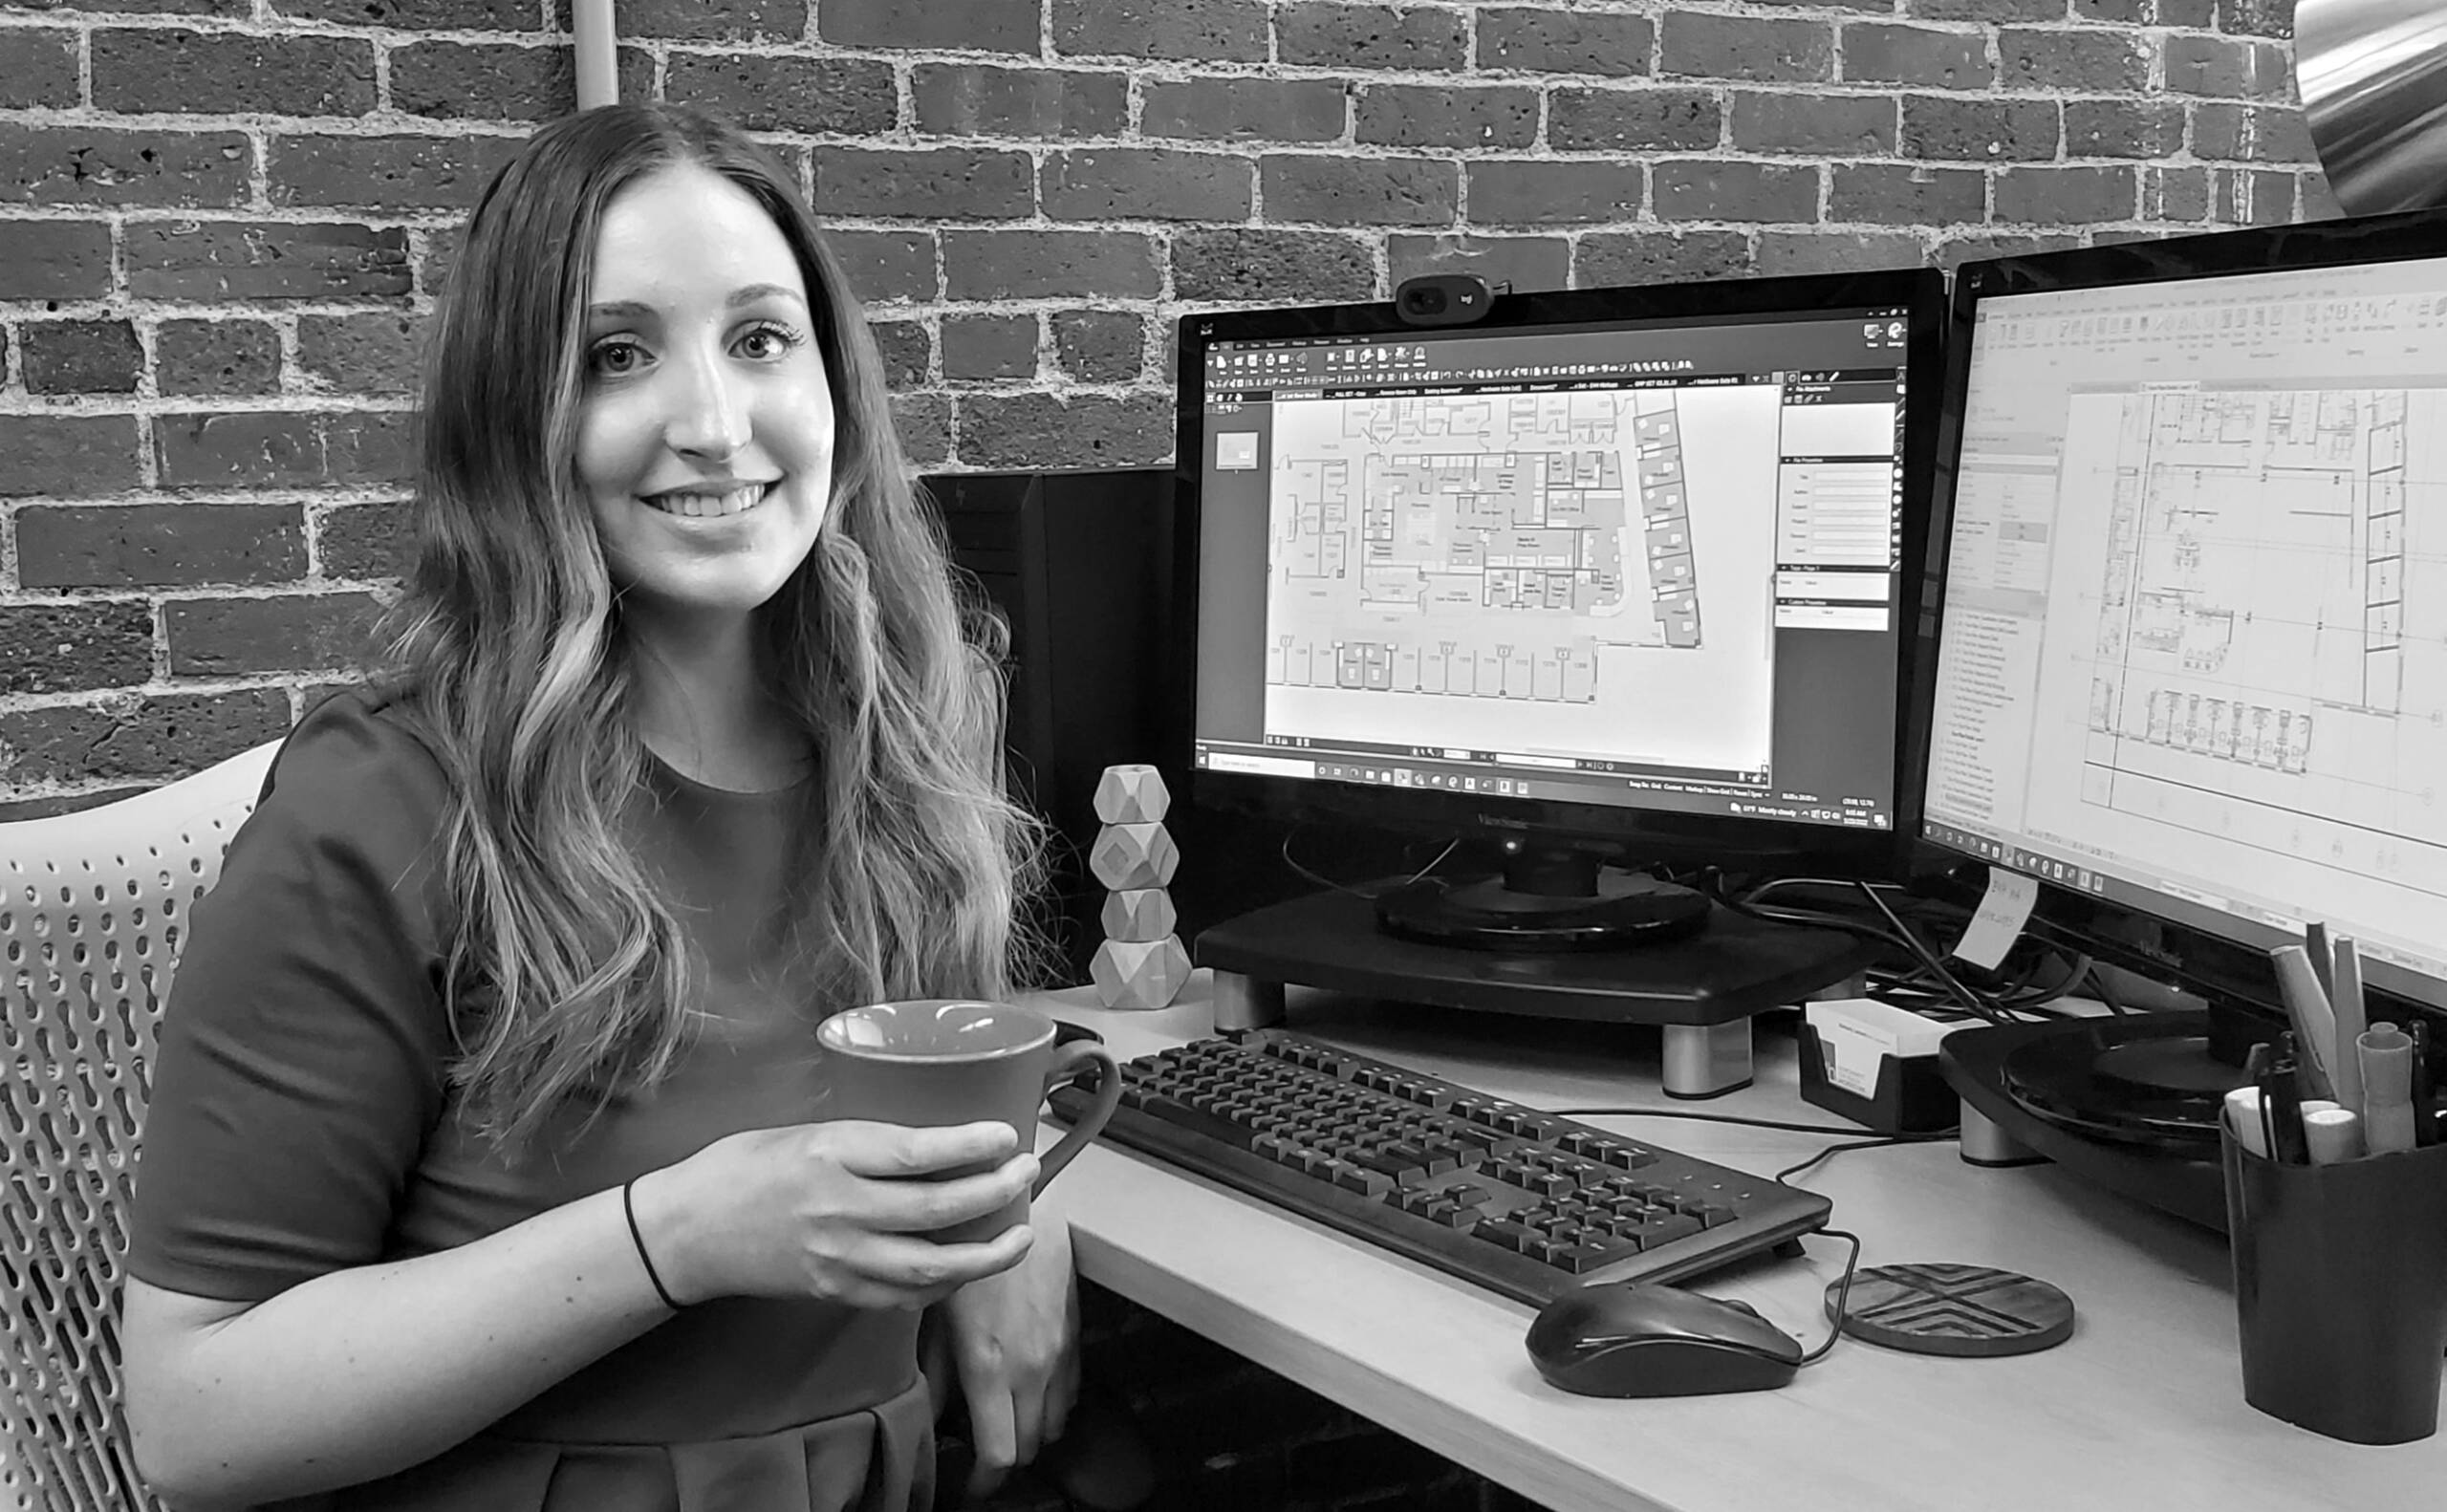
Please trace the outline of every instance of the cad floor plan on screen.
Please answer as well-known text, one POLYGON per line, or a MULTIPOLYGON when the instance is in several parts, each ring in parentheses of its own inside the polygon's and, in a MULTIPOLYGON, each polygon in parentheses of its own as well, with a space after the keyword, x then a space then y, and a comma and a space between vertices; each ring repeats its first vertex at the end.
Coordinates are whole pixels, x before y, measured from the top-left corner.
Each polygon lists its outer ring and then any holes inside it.
POLYGON ((2068 395, 2063 497, 2094 505, 2061 509, 2046 612, 2077 620, 2048 641, 2068 651, 2040 667, 2040 708, 2082 711, 2078 795, 2079 804, 2431 891, 2447 884, 2447 389, 2396 387, 2292 389, 2170 385, 2068 395))
MULTIPOLYGON (((1531 722, 1547 749, 1621 750, 1621 721, 1634 700, 1696 697, 1707 683, 1764 692, 1768 673, 1764 588, 1771 562, 1775 456, 1755 438, 1774 434, 1777 390, 1760 385, 1336 399, 1278 406, 1270 485, 1268 695, 1315 690, 1353 699, 1411 694, 1409 718, 1474 723, 1483 741, 1490 702, 1531 722), (1743 462, 1726 463, 1735 429, 1761 421, 1743 462)), ((1673 754, 1756 763, 1765 734, 1716 723, 1724 750, 1673 754)), ((1362 720, 1364 701, 1344 709, 1362 720)))

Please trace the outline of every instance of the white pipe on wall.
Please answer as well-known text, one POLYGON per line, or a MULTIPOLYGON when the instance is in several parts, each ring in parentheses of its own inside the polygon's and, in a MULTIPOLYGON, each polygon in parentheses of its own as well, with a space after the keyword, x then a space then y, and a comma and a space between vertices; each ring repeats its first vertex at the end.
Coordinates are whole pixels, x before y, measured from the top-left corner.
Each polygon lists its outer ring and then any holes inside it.
POLYGON ((616 61, 616 34, 613 0, 574 0, 572 20, 574 44, 578 109, 583 110, 618 101, 616 61))

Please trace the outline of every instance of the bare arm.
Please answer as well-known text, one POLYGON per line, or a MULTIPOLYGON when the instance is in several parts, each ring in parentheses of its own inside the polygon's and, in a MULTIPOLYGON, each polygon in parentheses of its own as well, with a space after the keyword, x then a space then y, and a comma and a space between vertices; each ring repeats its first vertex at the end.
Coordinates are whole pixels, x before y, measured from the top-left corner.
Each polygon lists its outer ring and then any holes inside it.
MULTIPOLYGON (((129 1281, 122 1327, 137 1459, 148 1482, 182 1506, 240 1505, 361 1482, 401 1470, 453 1447, 549 1386, 668 1318, 632 1242, 617 1189, 574 1201, 471 1243, 429 1256, 331 1272, 253 1305, 189 1296, 129 1281)), ((1018 1262, 1033 1237, 1019 1226, 985 1244, 936 1244, 919 1235, 1002 1208, 1034 1178, 1034 1156, 1018 1155, 987 1174, 937 1183, 894 1178, 1012 1154, 1007 1125, 916 1131, 839 1124, 734 1134, 683 1162, 641 1177, 634 1188, 640 1231, 667 1285, 683 1303, 727 1294, 823 1296, 865 1306, 919 1307, 1018 1262)))

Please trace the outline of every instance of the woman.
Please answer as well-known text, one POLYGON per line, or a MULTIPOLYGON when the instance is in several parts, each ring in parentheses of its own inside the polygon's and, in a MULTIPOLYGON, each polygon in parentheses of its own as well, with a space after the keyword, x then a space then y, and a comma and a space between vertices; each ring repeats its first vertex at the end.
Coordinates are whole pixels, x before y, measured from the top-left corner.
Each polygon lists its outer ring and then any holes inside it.
POLYGON ((812 1024, 857 1001, 1005 992, 1031 830, 999 792, 995 684, 964 632, 940 545, 906 482, 870 335, 788 174, 732 128, 683 108, 605 107, 549 125, 497 177, 477 205, 431 342, 418 504, 422 538, 383 677, 317 706, 291 735, 212 894, 196 910, 168 1008, 137 1195, 123 1327, 130 1414, 141 1471, 174 1503, 405 1508, 903 1508, 930 1500, 931 1405, 917 1368, 920 1309, 940 1303, 986 1481, 1060 1432, 1072 1391, 1075 1315, 1067 1230, 1045 1215, 981 1243, 934 1243, 927 1233, 999 1209, 1030 1184, 1036 1161, 992 1122, 934 1131, 820 1120, 812 1024), (923 1179, 985 1160, 987 1175, 923 1179))

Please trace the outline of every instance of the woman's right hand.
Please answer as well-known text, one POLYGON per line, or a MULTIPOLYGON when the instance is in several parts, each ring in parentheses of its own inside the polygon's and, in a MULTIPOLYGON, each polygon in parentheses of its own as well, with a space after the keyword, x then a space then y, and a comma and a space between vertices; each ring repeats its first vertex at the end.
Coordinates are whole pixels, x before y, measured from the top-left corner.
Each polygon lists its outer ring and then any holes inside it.
POLYGON ((924 1307, 972 1281, 1008 1269, 1028 1252, 1033 1233, 1017 1223, 985 1242, 938 1242, 931 1233, 998 1212, 1029 1192, 1039 1169, 1034 1154, 1017 1151, 1013 1131, 998 1121, 934 1129, 842 1120, 743 1132, 715 1141, 688 1158, 638 1177, 632 1193, 640 1237, 668 1291, 683 1305, 727 1295, 824 1299, 862 1307, 924 1307), (983 1161, 997 1162, 985 1173, 942 1179, 928 1177, 983 1161))

